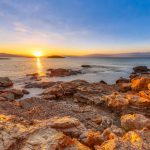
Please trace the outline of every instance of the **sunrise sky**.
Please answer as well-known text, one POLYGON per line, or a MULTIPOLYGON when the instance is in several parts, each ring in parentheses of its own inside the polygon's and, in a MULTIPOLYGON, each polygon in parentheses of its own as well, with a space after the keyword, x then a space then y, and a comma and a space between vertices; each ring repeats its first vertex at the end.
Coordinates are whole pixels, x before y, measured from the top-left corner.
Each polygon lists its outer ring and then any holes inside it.
POLYGON ((95 53, 121 53, 150 51, 150 0, 0 0, 0 52, 3 52, 19 54, 32 55, 34 52, 39 51, 44 55, 81 55, 95 53))

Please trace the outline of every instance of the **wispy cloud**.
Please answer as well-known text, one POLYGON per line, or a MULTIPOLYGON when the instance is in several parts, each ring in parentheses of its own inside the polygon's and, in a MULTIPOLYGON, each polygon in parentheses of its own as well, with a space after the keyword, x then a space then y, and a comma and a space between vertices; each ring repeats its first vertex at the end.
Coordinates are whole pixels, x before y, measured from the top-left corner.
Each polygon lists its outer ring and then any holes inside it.
POLYGON ((25 33, 27 33, 29 31, 29 27, 24 25, 25 24, 23 24, 19 22, 15 22, 14 25, 14 30, 18 32, 25 33))

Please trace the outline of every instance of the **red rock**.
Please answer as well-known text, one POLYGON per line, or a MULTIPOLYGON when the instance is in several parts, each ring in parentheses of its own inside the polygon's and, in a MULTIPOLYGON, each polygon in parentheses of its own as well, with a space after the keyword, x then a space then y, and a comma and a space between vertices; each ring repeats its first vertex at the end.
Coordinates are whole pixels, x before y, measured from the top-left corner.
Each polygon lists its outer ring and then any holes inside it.
POLYGON ((150 119, 149 119, 144 116, 140 114, 136 114, 130 115, 132 114, 128 114, 121 117, 121 125, 124 129, 128 131, 129 130, 141 129, 146 128, 144 127, 150 128, 150 119))
POLYGON ((46 70, 49 72, 47 72, 47 76, 52 77, 63 77, 67 76, 76 75, 82 73, 79 71, 74 71, 70 69, 64 69, 58 68, 60 69, 50 69, 46 70))
POLYGON ((96 132, 91 130, 88 130, 84 132, 80 135, 80 142, 90 147, 94 147, 94 145, 96 145, 100 143, 101 141, 101 137, 100 139, 101 135, 100 137, 100 132, 96 132))
POLYGON ((121 138, 116 137, 112 139, 106 141, 101 145, 97 145, 95 146, 95 150, 149 150, 150 148, 150 143, 149 145, 150 137, 150 130, 145 129, 143 130, 139 130, 141 131, 135 130, 137 131, 131 131, 127 133, 121 138))
POLYGON ((24 89, 21 91, 25 94, 30 94, 30 92, 28 90, 24 89))
POLYGON ((147 108, 150 106, 150 99, 148 99, 144 97, 138 96, 140 95, 131 94, 127 94, 126 96, 129 101, 129 102, 131 105, 129 106, 134 106, 138 108, 144 108, 142 109, 147 108))
POLYGON ((129 105, 129 101, 126 97, 125 95, 122 95, 118 93, 113 93, 113 94, 106 96, 104 96, 105 102, 106 100, 106 105, 109 107, 116 109, 121 109, 125 108, 129 105))
POLYGON ((13 82, 7 77, 0 77, 0 87, 8 87, 13 86, 13 82))
POLYGON ((85 126, 77 119, 76 119, 72 117, 66 116, 64 117, 55 117, 49 120, 48 123, 51 128, 53 128, 57 129, 62 132, 72 137, 79 137, 83 131, 84 132, 86 130, 85 126))
POLYGON ((118 84, 119 90, 119 91, 124 92, 130 91, 131 89, 131 83, 120 83, 118 84))
POLYGON ((132 90, 137 91, 148 90, 148 85, 150 82, 150 76, 149 75, 147 76, 143 76, 136 78, 132 79, 131 82, 132 83, 131 86, 132 90))

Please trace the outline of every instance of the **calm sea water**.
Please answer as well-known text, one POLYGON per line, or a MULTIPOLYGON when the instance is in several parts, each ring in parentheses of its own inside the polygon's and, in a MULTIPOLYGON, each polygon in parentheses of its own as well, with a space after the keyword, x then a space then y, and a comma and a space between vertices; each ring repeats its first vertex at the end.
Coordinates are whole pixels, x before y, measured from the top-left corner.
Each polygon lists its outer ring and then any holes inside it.
POLYGON ((56 81, 60 80, 64 81, 68 81, 76 79, 82 79, 86 80, 90 82, 97 82, 101 80, 103 80, 109 83, 114 83, 116 79, 117 79, 122 76, 123 77, 128 77, 134 66, 141 65, 145 65, 149 67, 150 67, 150 58, 69 58, 59 59, 35 58, 12 58, 9 60, 0 60, 0 76, 7 77, 5 76, 9 77, 17 83, 20 82, 24 81, 26 74, 31 73, 35 73, 37 72, 44 76, 46 69, 53 68, 61 68, 78 69, 82 69, 82 71, 86 74, 76 75, 78 76, 73 76, 61 78, 47 78, 44 80, 52 81, 56 81), (85 69, 81 68, 81 65, 93 65, 94 67, 87 69, 85 69))

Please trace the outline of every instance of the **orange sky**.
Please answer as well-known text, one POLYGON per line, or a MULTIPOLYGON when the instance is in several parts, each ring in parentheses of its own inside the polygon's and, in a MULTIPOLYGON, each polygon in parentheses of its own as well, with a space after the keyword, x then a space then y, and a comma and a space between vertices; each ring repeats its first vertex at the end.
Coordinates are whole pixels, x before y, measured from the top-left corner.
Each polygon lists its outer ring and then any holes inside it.
POLYGON ((20 54, 22 55, 33 56, 34 56, 34 53, 38 51, 39 52, 41 52, 43 56, 52 55, 75 55, 79 56, 79 55, 96 54, 110 54, 121 53, 140 52, 144 52, 148 51, 149 47, 145 47, 144 46, 144 51, 142 46, 141 48, 140 45, 138 48, 134 47, 129 48, 129 47, 124 48, 123 47, 121 51, 121 47, 118 47, 114 49, 106 48, 91 48, 87 49, 81 48, 83 49, 79 48, 63 47, 54 46, 42 45, 20 44, 12 45, 8 44, 10 45, 0 45, 0 53, 20 54))

